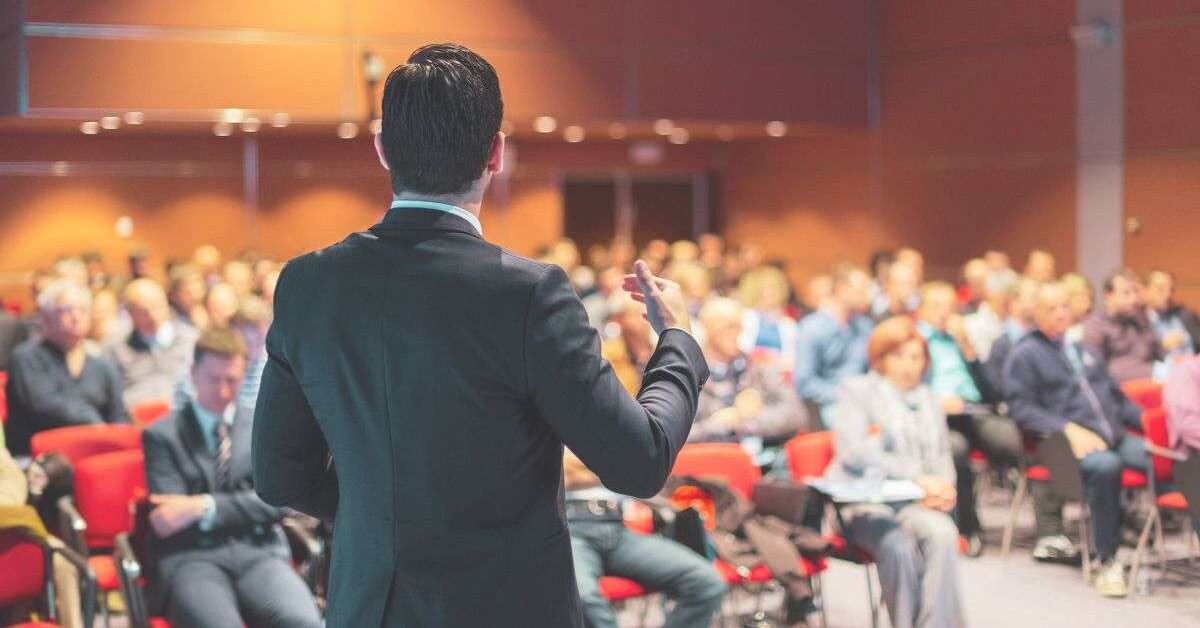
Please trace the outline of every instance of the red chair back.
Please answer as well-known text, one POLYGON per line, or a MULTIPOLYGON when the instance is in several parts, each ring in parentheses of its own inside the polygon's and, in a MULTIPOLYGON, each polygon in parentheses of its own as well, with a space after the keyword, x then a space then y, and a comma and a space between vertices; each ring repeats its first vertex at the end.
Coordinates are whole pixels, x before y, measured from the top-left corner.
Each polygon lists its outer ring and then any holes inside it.
MULTIPOLYGON (((1163 448, 1168 448, 1168 439, 1166 413, 1164 408, 1145 409, 1142 418, 1143 430, 1146 438, 1153 444, 1163 448)), ((1152 462, 1155 478, 1160 482, 1171 482, 1173 475, 1173 463, 1171 459, 1160 456, 1152 456, 1152 462)))
POLYGON ((139 449, 114 452, 92 456, 80 462, 75 468, 75 495, 78 512, 87 524, 85 540, 89 548, 112 548, 113 539, 117 534, 130 531, 132 527, 131 504, 135 499, 147 495, 143 452, 139 449))
POLYGON ((137 426, 145 427, 167 416, 170 412, 170 406, 168 400, 150 400, 134 405, 131 409, 131 415, 133 424, 137 426))
POLYGON ((8 374, 7 371, 0 371, 0 427, 6 424, 8 413, 6 393, 6 386, 8 378, 8 374))
POLYGON ((761 478, 761 472, 752 459, 737 443, 699 443, 683 447, 678 456, 672 474, 677 476, 688 475, 701 479, 714 478, 725 481, 728 486, 749 500, 752 496, 753 487, 761 478))
POLYGON ((31 454, 34 458, 43 453, 54 451, 63 454, 73 466, 91 456, 113 452, 140 449, 141 445, 141 429, 133 426, 120 424, 113 425, 96 424, 58 428, 35 433, 31 440, 31 454))
POLYGON ((17 602, 38 599, 43 595, 46 584, 45 562, 46 558, 45 549, 22 532, 14 530, 0 531, 0 607, 11 605, 17 602))
POLYGON ((1144 409, 1149 410, 1163 407, 1163 384, 1149 379, 1129 380, 1120 385, 1122 391, 1132 401, 1144 409))
POLYGON ((807 477, 818 477, 824 474, 834 455, 834 443, 832 431, 821 431, 797 435, 785 443, 784 447, 792 479, 798 482, 803 481, 807 477))

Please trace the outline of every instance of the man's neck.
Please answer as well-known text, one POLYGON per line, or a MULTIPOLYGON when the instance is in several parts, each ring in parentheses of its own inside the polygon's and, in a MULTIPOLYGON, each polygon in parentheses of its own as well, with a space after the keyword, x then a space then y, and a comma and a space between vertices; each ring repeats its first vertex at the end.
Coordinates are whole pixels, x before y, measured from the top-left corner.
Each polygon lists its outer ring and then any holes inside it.
POLYGON ((446 195, 436 196, 420 195, 406 192, 393 195, 393 203, 401 201, 419 201, 440 203, 457 207, 479 217, 481 213, 482 199, 482 194, 469 193, 464 195, 446 195))

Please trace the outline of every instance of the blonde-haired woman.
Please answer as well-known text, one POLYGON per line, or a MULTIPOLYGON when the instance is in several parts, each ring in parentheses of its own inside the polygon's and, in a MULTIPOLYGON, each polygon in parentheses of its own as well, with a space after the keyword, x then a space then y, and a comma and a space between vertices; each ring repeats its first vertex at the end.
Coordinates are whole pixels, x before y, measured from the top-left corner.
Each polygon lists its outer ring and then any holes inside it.
POLYGON ((790 375, 793 369, 796 344, 797 323, 787 315, 786 310, 790 293, 790 285, 785 274, 778 267, 763 265, 748 271, 738 284, 737 297, 745 309, 742 324, 743 333, 739 339, 739 347, 749 356, 769 356, 780 371, 790 375))

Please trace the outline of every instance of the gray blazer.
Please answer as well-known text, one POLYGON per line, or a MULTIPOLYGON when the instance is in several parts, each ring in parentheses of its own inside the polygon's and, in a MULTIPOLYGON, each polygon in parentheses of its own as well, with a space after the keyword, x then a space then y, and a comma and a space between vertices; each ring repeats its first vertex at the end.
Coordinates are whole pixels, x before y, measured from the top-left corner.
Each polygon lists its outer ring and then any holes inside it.
POLYGON ((873 425, 878 428, 883 448, 881 463, 890 479, 911 479, 924 475, 936 475, 954 484, 955 474, 945 416, 930 389, 923 384, 907 395, 908 402, 884 377, 873 371, 865 375, 848 378, 841 386, 834 411, 832 424, 835 440, 835 457, 826 474, 830 479, 848 479, 861 476, 870 455, 868 436, 873 425))

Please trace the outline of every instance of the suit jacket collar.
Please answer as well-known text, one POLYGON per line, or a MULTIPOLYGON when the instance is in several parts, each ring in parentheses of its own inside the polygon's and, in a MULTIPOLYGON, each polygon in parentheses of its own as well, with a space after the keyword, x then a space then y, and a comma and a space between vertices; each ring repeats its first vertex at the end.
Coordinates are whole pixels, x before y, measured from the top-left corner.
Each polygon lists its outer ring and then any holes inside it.
POLYGON ((470 223, 462 218, 446 212, 432 209, 398 208, 388 210, 381 222, 370 228, 372 232, 402 230, 455 232, 464 233, 477 238, 482 239, 480 235, 470 223))

